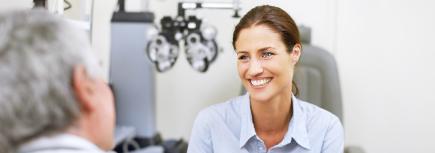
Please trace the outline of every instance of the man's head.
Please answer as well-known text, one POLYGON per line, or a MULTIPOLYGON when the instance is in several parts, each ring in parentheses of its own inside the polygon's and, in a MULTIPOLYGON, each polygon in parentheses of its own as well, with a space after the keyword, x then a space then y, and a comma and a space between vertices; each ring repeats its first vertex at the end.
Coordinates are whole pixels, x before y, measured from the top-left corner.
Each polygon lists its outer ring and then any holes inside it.
POLYGON ((102 78, 98 62, 92 54, 89 43, 89 39, 84 31, 75 28, 59 17, 50 14, 41 9, 29 11, 13 12, 0 15, 0 152, 7 152, 24 143, 36 138, 53 134, 66 132, 75 134, 88 139, 103 149, 109 149, 112 145, 114 122, 113 96, 109 88, 102 78))

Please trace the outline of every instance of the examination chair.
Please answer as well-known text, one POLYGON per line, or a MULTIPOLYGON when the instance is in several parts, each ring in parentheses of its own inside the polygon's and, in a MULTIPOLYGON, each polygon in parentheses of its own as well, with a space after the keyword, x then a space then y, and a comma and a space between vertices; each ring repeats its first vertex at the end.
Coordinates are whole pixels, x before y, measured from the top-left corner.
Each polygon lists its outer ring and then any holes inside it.
MULTIPOLYGON (((294 81, 296 82, 299 92, 298 98, 312 103, 331 112, 337 116, 343 124, 343 107, 340 84, 339 75, 336 62, 334 56, 324 49, 314 46, 310 44, 311 38, 311 32, 310 28, 303 26, 299 27, 302 44, 302 54, 298 64, 295 70, 294 81)), ((345 146, 345 153, 364 153, 362 148, 355 146, 345 146)))
POLYGON ((314 46, 310 44, 310 29, 303 26, 299 27, 301 36, 302 46, 302 54, 298 63, 295 69, 294 80, 299 90, 298 98, 312 103, 316 105, 329 111, 337 116, 343 122, 342 100, 340 84, 337 66, 335 60, 334 56, 327 51, 321 48, 314 46))

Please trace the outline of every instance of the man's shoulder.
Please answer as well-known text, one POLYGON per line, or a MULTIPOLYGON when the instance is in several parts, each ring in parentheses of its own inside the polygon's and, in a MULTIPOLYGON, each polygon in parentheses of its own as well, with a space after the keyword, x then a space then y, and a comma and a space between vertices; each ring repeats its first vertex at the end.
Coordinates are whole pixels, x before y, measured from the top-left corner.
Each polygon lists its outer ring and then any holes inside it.
POLYGON ((95 145, 89 141, 81 137, 70 134, 62 133, 63 134, 58 134, 50 136, 44 136, 40 138, 37 138, 23 145, 19 148, 17 153, 103 153, 105 152, 101 150, 95 145))
POLYGON ((42 150, 38 150, 30 152, 17 152, 20 153, 102 153, 104 152, 100 152, 91 150, 87 150, 65 149, 61 149, 51 148, 53 149, 42 150))

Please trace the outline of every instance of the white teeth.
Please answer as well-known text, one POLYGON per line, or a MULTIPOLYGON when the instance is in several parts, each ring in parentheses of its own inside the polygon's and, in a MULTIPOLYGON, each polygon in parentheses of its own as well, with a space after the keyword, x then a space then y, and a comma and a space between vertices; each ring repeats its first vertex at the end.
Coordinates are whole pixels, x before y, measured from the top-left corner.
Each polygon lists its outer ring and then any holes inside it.
POLYGON ((251 84, 255 86, 261 86, 267 84, 269 82, 270 82, 271 79, 262 79, 260 80, 250 80, 251 84))

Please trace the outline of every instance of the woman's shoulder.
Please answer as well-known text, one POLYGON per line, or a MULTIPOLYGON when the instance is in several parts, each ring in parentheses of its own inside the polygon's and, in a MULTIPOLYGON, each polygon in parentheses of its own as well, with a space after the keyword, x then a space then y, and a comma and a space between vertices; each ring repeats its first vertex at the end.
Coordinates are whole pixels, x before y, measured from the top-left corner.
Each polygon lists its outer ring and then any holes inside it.
POLYGON ((230 99, 226 101, 211 105, 203 109, 199 112, 197 116, 197 120, 201 120, 204 124, 225 123, 232 124, 230 123, 239 122, 240 120, 240 112, 241 106, 244 98, 243 96, 239 96, 230 99))
POLYGON ((340 125, 341 124, 340 119, 334 114, 325 109, 313 104, 312 103, 301 100, 298 99, 298 106, 302 113, 306 116, 306 121, 307 119, 308 123, 322 122, 323 125, 329 125, 324 123, 334 124, 337 124, 337 121, 340 125))
POLYGON ((209 116, 207 117, 218 116, 225 116, 231 114, 236 114, 241 111, 240 110, 241 104, 243 101, 244 96, 237 96, 239 97, 235 97, 223 102, 217 103, 209 106, 201 110, 198 115, 209 116))
POLYGON ((342 148, 344 140, 344 130, 339 118, 332 113, 318 106, 311 103, 299 100, 298 102, 299 111, 301 115, 298 123, 303 125, 301 129, 306 129, 300 131, 305 131, 309 139, 309 144, 314 148, 320 148, 329 150, 328 152, 339 152, 342 148))

